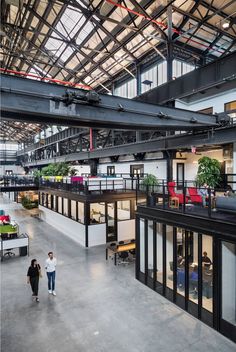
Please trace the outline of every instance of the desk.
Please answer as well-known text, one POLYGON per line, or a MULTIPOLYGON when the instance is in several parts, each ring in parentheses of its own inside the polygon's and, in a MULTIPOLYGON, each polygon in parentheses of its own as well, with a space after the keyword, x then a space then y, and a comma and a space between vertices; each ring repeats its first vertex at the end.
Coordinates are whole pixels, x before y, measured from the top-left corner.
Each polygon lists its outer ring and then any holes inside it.
POLYGON ((119 253, 127 251, 134 250, 136 248, 136 244, 132 242, 133 243, 128 243, 120 245, 119 245, 115 248, 113 249, 109 247, 106 248, 106 260, 108 260, 108 252, 109 250, 113 252, 114 256, 114 265, 118 264, 117 263, 117 253, 119 253))
POLYGON ((29 255, 29 239, 28 235, 24 234, 26 235, 19 237, 15 239, 1 240, 1 261, 3 261, 3 256, 4 258, 3 251, 6 250, 15 248, 28 247, 28 257, 29 255))
POLYGON ((18 232, 17 224, 16 226, 15 226, 8 224, 6 225, 0 225, 0 234, 2 233, 6 233, 11 234, 9 233, 14 233, 18 232))

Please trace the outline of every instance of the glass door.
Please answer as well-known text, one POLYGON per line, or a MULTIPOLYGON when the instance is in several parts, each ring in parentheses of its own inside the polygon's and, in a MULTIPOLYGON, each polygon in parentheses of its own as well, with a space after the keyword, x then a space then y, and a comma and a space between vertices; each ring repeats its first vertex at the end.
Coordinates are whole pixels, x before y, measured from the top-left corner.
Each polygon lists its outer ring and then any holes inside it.
POLYGON ((177 181, 177 189, 182 189, 184 181, 184 165, 186 164, 182 163, 177 163, 176 167, 177 181))
POLYGON ((112 202, 114 203, 106 203, 106 242, 109 243, 107 242, 117 241, 117 211, 116 202, 112 202))

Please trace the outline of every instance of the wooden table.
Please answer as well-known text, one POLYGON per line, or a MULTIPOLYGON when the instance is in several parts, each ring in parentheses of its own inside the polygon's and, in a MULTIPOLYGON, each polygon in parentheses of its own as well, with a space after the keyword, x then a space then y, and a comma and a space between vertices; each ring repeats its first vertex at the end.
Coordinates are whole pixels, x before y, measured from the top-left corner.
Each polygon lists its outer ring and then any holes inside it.
POLYGON ((179 208, 179 198, 177 197, 171 197, 169 201, 169 207, 172 208, 179 208))
POLYGON ((118 264, 117 263, 117 253, 119 253, 127 251, 134 250, 136 247, 136 243, 132 242, 133 243, 128 242, 130 243, 127 243, 119 245, 113 249, 111 247, 107 247, 106 250, 106 260, 108 260, 108 251, 111 250, 113 252, 114 256, 114 265, 118 264))

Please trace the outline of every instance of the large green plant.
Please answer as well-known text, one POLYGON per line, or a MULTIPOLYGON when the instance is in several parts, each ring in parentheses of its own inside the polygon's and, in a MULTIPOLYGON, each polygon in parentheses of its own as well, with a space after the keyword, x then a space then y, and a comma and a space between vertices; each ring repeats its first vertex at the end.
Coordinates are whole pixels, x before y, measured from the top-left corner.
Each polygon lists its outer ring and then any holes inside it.
POLYGON ((156 176, 151 174, 147 174, 144 178, 141 183, 141 187, 140 188, 146 191, 147 189, 149 195, 153 193, 151 192, 157 192, 157 186, 159 185, 159 181, 157 177, 156 176))
POLYGON ((205 156, 198 160, 198 168, 197 175, 196 180, 197 178, 197 183, 201 186, 205 183, 209 186, 213 188, 217 186, 217 185, 221 179, 220 173, 221 167, 220 163, 217 159, 213 159, 205 156))
POLYGON ((54 163, 50 164, 47 166, 42 168, 41 172, 41 176, 68 176, 70 171, 70 165, 64 162, 60 162, 62 163, 54 163))
POLYGON ((142 181, 142 184, 146 186, 157 186, 159 185, 159 181, 156 176, 151 174, 147 174, 142 181))

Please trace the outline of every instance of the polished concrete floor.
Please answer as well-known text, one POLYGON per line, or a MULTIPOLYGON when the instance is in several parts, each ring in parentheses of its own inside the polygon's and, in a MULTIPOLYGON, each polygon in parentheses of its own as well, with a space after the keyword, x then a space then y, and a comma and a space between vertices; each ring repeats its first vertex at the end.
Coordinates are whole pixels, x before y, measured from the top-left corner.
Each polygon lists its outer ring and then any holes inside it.
POLYGON ((134 265, 114 267, 113 262, 105 262, 105 248, 101 246, 87 250, 84 249, 60 232, 43 222, 31 217, 28 211, 22 209, 21 205, 8 202, 5 198, 0 198, 1 204, 0 209, 4 208, 20 225, 20 232, 27 232, 30 236, 30 256, 7 259, 1 264, 1 309, 2 352, 109 352, 167 352, 208 351, 227 352, 236 350, 235 344, 151 290, 134 279, 134 265), (48 250, 53 250, 58 260, 56 283, 57 296, 48 295, 45 273, 40 282, 40 303, 32 302, 30 289, 26 282, 26 272, 31 259, 36 257, 43 266, 48 250))

